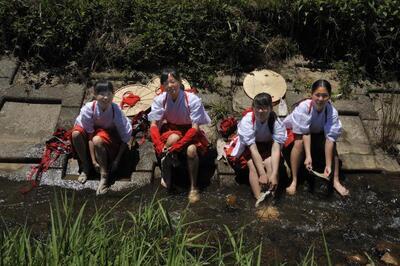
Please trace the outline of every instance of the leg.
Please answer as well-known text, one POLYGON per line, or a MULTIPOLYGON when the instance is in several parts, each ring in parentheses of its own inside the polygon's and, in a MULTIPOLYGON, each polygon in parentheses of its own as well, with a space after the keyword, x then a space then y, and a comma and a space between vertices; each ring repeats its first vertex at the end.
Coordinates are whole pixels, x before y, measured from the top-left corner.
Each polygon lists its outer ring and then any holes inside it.
POLYGON ((342 196, 348 196, 349 194, 349 190, 340 183, 339 178, 339 159, 337 155, 335 155, 334 160, 334 176, 333 185, 336 191, 342 196))
POLYGON ((72 134, 72 143, 80 161, 81 161, 83 169, 78 179, 79 182, 84 183, 85 183, 88 177, 90 169, 90 164, 89 157, 90 157, 88 149, 88 142, 85 136, 78 131, 73 131, 72 134))
POLYGON ((252 159, 250 159, 247 163, 247 165, 249 169, 249 180, 250 186, 252 190, 253 194, 256 199, 258 199, 260 196, 261 189, 257 171, 252 159))
MULTIPOLYGON (((170 189, 171 185, 171 163, 170 159, 169 161, 164 160, 166 159, 165 157, 161 159, 161 168, 162 172, 161 183, 162 186, 168 189, 170 189)), ((165 145, 167 148, 171 146, 175 143, 180 139, 179 135, 175 134, 171 134, 168 138, 165 145)))
POLYGON ((290 161, 292 173, 292 182, 289 187, 286 188, 286 192, 290 195, 294 195, 296 193, 297 185, 297 178, 298 172, 303 156, 304 151, 304 147, 302 139, 296 137, 293 148, 290 155, 290 161))
POLYGON ((197 151, 197 147, 195 145, 191 144, 192 145, 189 145, 186 152, 187 154, 187 160, 189 176, 191 184, 189 195, 189 201, 190 203, 194 203, 200 200, 199 191, 198 193, 197 185, 197 181, 199 164, 199 160, 197 151))
POLYGON ((97 136, 95 136, 92 141, 95 149, 95 153, 96 159, 99 164, 100 168, 100 180, 98 188, 96 192, 97 195, 103 194, 107 192, 108 190, 108 185, 107 185, 109 173, 108 164, 108 159, 107 150, 101 137, 97 136))

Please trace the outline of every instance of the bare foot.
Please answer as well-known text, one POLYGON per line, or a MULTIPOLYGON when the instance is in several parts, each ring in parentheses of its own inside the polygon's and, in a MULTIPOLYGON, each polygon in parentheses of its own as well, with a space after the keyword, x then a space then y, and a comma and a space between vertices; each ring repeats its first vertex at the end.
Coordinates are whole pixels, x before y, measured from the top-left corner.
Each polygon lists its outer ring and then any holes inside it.
POLYGON ((339 181, 334 181, 334 184, 333 185, 335 189, 341 196, 346 197, 344 196, 349 196, 350 193, 348 189, 342 185, 339 181))
POLYGON ((200 195, 198 190, 194 189, 190 191, 188 197, 190 205, 191 204, 198 202, 200 199, 200 195))
POLYGON ((107 178, 105 177, 101 177, 98 188, 97 187, 96 195, 101 195, 107 193, 109 189, 107 182, 107 178))
POLYGON ((286 191, 288 195, 294 195, 296 192, 297 184, 294 182, 292 182, 290 186, 286 188, 286 191))
POLYGON ((86 173, 85 172, 81 172, 78 178, 78 182, 79 182, 83 184, 87 181, 88 178, 86 173))

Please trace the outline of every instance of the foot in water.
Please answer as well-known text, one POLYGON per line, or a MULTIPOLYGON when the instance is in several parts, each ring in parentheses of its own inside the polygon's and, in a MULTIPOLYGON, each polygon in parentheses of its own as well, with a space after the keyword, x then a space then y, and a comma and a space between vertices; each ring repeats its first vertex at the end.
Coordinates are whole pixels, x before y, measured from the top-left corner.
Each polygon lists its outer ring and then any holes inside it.
POLYGON ((342 185, 339 181, 334 181, 334 184, 333 185, 335 189, 341 196, 346 197, 344 196, 349 196, 350 193, 348 189, 342 185))
POLYGON ((109 188, 107 182, 107 177, 101 177, 100 180, 99 185, 96 192, 96 195, 102 195, 108 192, 109 188))
POLYGON ((188 199, 190 204, 192 204, 198 202, 200 199, 200 195, 198 190, 197 189, 193 189, 189 192, 188 199))
POLYGON ((294 182, 292 182, 290 186, 286 188, 286 191, 288 195, 294 195, 296 192, 297 184, 294 182))
POLYGON ((87 180, 88 178, 86 173, 85 172, 81 172, 78 178, 78 182, 81 182, 79 183, 84 184, 87 180))

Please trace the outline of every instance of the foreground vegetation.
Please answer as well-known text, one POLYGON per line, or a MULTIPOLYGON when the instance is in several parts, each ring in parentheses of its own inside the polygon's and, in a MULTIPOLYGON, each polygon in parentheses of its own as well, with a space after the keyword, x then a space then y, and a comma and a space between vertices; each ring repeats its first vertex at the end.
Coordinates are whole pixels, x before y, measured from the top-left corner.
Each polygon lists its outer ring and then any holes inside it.
POLYGON ((84 205, 77 213, 73 207, 73 201, 64 196, 62 200, 55 200, 55 205, 52 209, 49 232, 48 236, 43 239, 36 239, 28 228, 12 229, 2 232, 0 238, 0 265, 201 265, 205 264, 218 265, 228 264, 247 265, 261 265, 261 244, 251 248, 245 245, 243 233, 233 234, 226 226, 225 243, 211 237, 208 232, 195 232, 197 222, 186 224, 184 214, 178 220, 172 219, 160 201, 153 201, 149 205, 143 206, 135 213, 128 212, 127 218, 120 222, 110 214, 118 204, 108 211, 99 210, 89 218, 84 205))
POLYGON ((400 56, 398 52, 400 45, 400 0, 293 0, 231 0, 227 1, 215 0, 185 1, 139 0, 65 0, 61 1, 49 0, 12 0, 0 2, 0 51, 8 50, 21 57, 52 66, 65 64, 75 61, 80 66, 89 70, 95 69, 114 68, 136 70, 157 69, 166 65, 175 65, 192 78, 203 78, 219 70, 235 72, 251 69, 255 66, 267 65, 298 52, 309 57, 327 62, 342 61, 349 63, 353 71, 358 70, 376 77, 391 76, 399 76, 400 56))

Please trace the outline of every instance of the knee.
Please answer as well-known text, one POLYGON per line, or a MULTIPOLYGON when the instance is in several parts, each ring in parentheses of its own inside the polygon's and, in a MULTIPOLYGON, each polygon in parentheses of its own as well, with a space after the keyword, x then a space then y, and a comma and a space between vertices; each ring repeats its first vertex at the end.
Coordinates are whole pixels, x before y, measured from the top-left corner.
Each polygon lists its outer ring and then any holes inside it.
POLYGON ((296 139, 294 143, 294 148, 298 149, 299 150, 303 150, 304 145, 303 144, 303 140, 301 139, 296 139))
POLYGON ((197 148, 196 146, 192 144, 193 145, 189 145, 187 149, 187 157, 190 158, 196 158, 197 156, 197 148))
POLYGON ((97 147, 102 147, 103 145, 103 139, 102 141, 101 137, 97 136, 94 136, 92 140, 94 146, 97 147))
POLYGON ((75 140, 81 137, 83 137, 83 135, 81 134, 82 133, 76 130, 74 130, 71 135, 73 141, 74 140, 75 140))
POLYGON ((180 139, 179 135, 175 134, 172 134, 168 137, 167 142, 170 146, 171 145, 175 143, 180 139))

